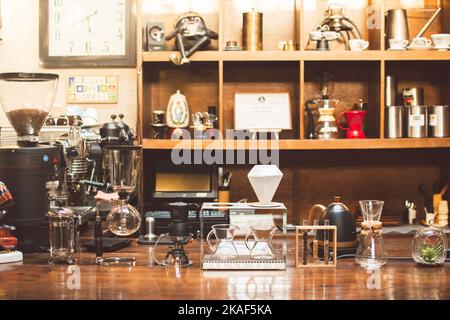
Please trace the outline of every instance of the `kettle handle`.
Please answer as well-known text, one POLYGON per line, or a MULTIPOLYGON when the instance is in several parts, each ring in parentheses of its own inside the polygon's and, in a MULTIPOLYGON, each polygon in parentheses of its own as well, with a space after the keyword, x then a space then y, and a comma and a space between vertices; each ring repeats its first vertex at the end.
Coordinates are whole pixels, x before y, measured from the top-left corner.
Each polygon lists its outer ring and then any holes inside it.
POLYGON ((317 209, 320 209, 321 214, 325 213, 326 207, 320 204, 316 204, 310 209, 308 219, 308 224, 312 226, 315 219, 317 209))
POLYGON ((347 131, 351 129, 349 128, 343 127, 341 124, 341 120, 343 115, 345 112, 341 112, 338 117, 337 122, 338 125, 340 129, 345 130, 343 131, 347 131))

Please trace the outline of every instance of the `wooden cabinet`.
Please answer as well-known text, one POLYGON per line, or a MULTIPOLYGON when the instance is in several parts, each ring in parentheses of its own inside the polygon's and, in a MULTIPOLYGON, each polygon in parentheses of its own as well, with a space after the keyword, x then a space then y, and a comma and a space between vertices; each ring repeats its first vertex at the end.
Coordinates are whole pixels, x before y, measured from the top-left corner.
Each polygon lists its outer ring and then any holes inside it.
MULTIPOLYGON (((234 112, 233 97, 236 92, 272 91, 291 93, 293 129, 282 133, 279 142, 281 165, 285 175, 277 199, 286 203, 291 214, 289 222, 296 222, 307 214, 307 208, 317 202, 329 203, 338 192, 354 210, 356 200, 365 197, 387 199, 387 211, 399 215, 405 199, 416 201, 420 212, 423 205, 416 190, 419 182, 427 183, 430 189, 432 181, 449 179, 447 165, 450 154, 450 138, 402 139, 384 139, 384 80, 386 75, 393 74, 399 79, 399 89, 410 86, 425 87, 425 104, 450 104, 450 51, 388 51, 385 47, 384 11, 400 7, 406 2, 398 0, 368 0, 348 1, 346 13, 357 25, 365 39, 370 41, 369 51, 353 52, 333 43, 333 51, 323 52, 308 50, 308 34, 325 11, 329 0, 258 1, 246 0, 186 1, 181 5, 179 1, 141 0, 140 26, 145 27, 147 22, 163 22, 168 33, 181 10, 199 10, 208 26, 219 33, 219 40, 213 41, 210 50, 195 53, 189 66, 175 67, 167 58, 175 51, 174 42, 168 42, 168 52, 144 52, 139 56, 142 66, 139 81, 139 123, 142 142, 148 161, 144 161, 144 166, 151 166, 151 156, 165 149, 170 150, 180 142, 167 140, 151 140, 151 111, 159 109, 165 110, 170 96, 179 88, 186 96, 192 112, 205 111, 209 105, 218 106, 221 132, 234 127, 233 116, 234 112), (357 98, 368 100, 369 108, 366 131, 369 139, 322 141, 305 139, 305 121, 304 103, 318 94, 318 73, 326 70, 335 73, 335 97, 341 100, 338 112, 350 109, 357 98), (227 41, 237 41, 241 46, 242 13, 253 8, 264 13, 263 51, 254 52, 244 51, 232 52, 223 50, 227 41), (277 44, 283 40, 293 40, 300 45, 297 51, 280 51, 277 44), (208 3, 204 8, 198 3, 208 3)), ((437 1, 415 1, 420 8, 408 9, 409 29, 412 38, 434 11, 437 1)), ((251 150, 255 146, 249 141, 241 142, 183 141, 186 146, 199 149, 214 146, 220 149, 251 150)), ((431 33, 450 33, 450 0, 442 0, 443 12, 424 36, 430 38, 431 33)), ((255 199, 249 185, 232 189, 232 201, 242 198, 255 199)), ((231 165, 236 183, 241 179, 246 181, 246 174, 251 166, 231 165)))

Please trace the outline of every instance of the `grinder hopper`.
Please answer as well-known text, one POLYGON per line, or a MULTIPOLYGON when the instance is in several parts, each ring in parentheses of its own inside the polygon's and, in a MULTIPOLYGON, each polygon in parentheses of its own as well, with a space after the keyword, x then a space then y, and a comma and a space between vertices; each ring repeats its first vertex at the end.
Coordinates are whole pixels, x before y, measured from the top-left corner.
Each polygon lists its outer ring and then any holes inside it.
POLYGON ((4 73, 0 75, 0 102, 9 121, 17 134, 17 142, 19 146, 33 146, 39 143, 38 135, 46 120, 54 101, 59 76, 55 74, 37 73, 4 73))

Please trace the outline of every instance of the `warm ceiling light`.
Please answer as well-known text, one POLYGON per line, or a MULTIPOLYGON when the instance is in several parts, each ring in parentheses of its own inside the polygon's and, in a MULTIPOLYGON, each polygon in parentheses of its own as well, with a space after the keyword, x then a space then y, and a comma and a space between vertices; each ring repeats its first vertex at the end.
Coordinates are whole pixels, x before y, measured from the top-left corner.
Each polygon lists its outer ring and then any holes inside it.
POLYGON ((368 1, 366 0, 350 0, 352 1, 346 0, 328 0, 328 5, 333 4, 338 4, 342 6, 347 10, 359 10, 367 7, 368 5, 368 1))
POLYGON ((424 0, 401 0, 400 2, 401 8, 406 9, 423 9, 425 6, 424 0))

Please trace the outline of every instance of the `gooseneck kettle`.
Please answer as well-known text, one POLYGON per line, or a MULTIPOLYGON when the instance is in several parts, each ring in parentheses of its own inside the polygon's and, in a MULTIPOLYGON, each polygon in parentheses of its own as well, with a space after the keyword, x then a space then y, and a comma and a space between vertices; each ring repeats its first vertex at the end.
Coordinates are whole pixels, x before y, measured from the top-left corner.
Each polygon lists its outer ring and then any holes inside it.
MULTIPOLYGON (((338 255, 355 253, 357 244, 356 233, 356 224, 354 216, 347 206, 341 202, 341 197, 335 195, 334 202, 325 207, 324 205, 318 204, 314 205, 310 210, 308 220, 308 225, 313 225, 314 220, 319 220, 319 225, 324 225, 324 220, 329 220, 329 224, 337 226, 337 241, 338 255), (316 218, 319 213, 320 219, 316 218)), ((323 232, 318 232, 319 246, 323 246, 323 232)), ((330 239, 331 241, 335 241, 335 239, 330 239)))

